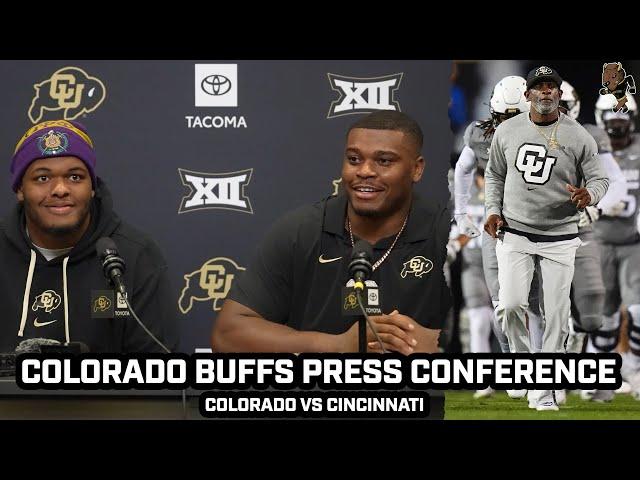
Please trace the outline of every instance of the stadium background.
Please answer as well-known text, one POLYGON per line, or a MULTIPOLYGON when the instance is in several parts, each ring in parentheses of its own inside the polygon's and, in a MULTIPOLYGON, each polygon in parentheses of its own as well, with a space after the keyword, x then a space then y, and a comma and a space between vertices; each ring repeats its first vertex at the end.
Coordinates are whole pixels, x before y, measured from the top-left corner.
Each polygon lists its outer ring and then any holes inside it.
MULTIPOLYGON (((563 79, 569 82, 577 92, 581 103, 580 114, 577 120, 583 123, 595 124, 594 110, 601 86, 602 67, 604 63, 621 62, 628 76, 633 74, 635 80, 640 74, 640 61, 627 60, 623 58, 605 58, 600 60, 459 60, 453 61, 452 68, 449 116, 454 138, 450 161, 453 169, 463 147, 463 134, 466 127, 472 121, 489 118, 489 103, 493 88, 498 81, 507 75, 519 75, 525 78, 530 70, 546 64, 557 70, 563 79)), ((454 298, 454 306, 449 321, 449 334, 445 346, 446 350, 453 352, 469 351, 468 323, 465 314, 460 282, 461 264, 461 255, 451 266, 451 285, 454 298)), ((626 349, 626 328, 621 328, 622 349, 626 349)), ((495 351, 498 351, 498 344, 494 342, 495 351)))
MULTIPOLYGON (((333 180, 339 178, 346 128, 365 112, 375 96, 366 86, 396 78, 395 90, 386 88, 390 103, 419 121, 425 134, 426 173, 417 189, 427 197, 444 202, 448 197, 446 179, 453 136, 447 118, 451 61, 60 61, 1 61, 0 74, 4 80, 1 98, 0 154, 5 160, 5 168, 0 169, 1 217, 16 203, 9 182, 9 164, 17 139, 35 122, 79 115, 75 119, 86 126, 93 140, 98 160, 97 171, 112 191, 115 210, 126 220, 150 234, 159 244, 167 259, 176 301, 176 316, 181 328, 181 350, 188 353, 197 348, 208 348, 212 324, 237 267, 246 267, 255 247, 275 218, 301 204, 317 201, 333 192, 333 180), (229 205, 178 212, 184 199, 197 191, 184 185, 179 169, 233 177, 248 169, 251 177, 245 180, 244 193, 252 208, 230 209, 229 205), (342 94, 332 86, 329 74, 352 78, 343 81, 361 82, 365 93, 342 94), (218 101, 236 91, 237 106, 195 106, 196 93, 207 101, 218 101), (330 106, 345 99, 356 106, 353 114, 330 116, 330 106), (73 105, 78 86, 85 85, 80 104, 63 111, 60 104, 73 105), (50 87, 53 74, 66 91, 56 89, 52 99, 50 87), (196 78, 196 64, 211 64, 201 76, 196 78), (177 301, 187 286, 185 275, 192 275, 180 309, 177 301), (208 76, 210 93, 202 94, 202 80, 208 76), (213 129, 195 126, 197 116, 213 129), (230 65, 237 65, 237 77, 233 76, 230 65), (217 74, 218 84, 214 93, 213 76, 217 74)), ((208 193, 222 198, 223 183, 208 193)))

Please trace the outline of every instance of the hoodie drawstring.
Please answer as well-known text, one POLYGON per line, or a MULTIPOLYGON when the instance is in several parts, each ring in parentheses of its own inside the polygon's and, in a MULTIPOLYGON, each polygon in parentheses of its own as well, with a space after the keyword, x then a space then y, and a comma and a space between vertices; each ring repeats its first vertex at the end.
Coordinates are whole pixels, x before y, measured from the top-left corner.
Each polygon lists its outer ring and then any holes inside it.
MULTIPOLYGON (((23 337, 27 317, 29 309, 29 299, 36 262, 36 254, 34 250, 30 250, 30 261, 23 300, 22 314, 18 336, 23 337)), ((68 302, 67 277, 67 266, 69 259, 68 255, 63 261, 63 287, 65 331, 65 338, 67 343, 70 343, 69 325, 68 302)))
POLYGON ((29 308, 29 301, 30 293, 36 261, 36 254, 34 250, 30 250, 30 261, 23 300, 22 314, 18 336, 22 337, 23 335, 29 308))
POLYGON ((63 259, 63 285, 64 307, 65 333, 66 344, 70 342, 69 328, 68 303, 67 280, 67 264, 69 260, 69 255, 63 259))

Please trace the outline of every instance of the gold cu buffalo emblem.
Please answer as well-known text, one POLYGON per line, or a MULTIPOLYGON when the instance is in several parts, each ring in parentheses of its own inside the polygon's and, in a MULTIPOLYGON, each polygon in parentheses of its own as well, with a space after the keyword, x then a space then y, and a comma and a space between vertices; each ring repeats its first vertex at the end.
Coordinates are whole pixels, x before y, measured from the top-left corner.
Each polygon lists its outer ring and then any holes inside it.
POLYGON ((183 314, 187 314, 193 307, 194 301, 213 301, 212 307, 214 311, 219 311, 222 307, 222 302, 228 294, 236 274, 246 269, 241 267, 232 260, 224 257, 217 257, 211 259, 206 262, 197 270, 188 274, 184 275, 185 285, 182 290, 178 303, 179 309, 183 314))
POLYGON ((35 93, 28 112, 29 119, 35 124, 41 121, 46 111, 62 111, 57 117, 61 116, 66 120, 73 120, 84 114, 92 112, 102 104, 106 95, 106 89, 104 83, 99 79, 88 74, 79 67, 68 66, 60 69, 53 73, 51 77, 39 83, 34 84, 35 93))
POLYGON ((403 268, 401 274, 401 278, 406 278, 410 274, 414 275, 419 278, 428 273, 433 269, 433 262, 430 260, 422 256, 415 256, 403 264, 403 268))
POLYGON ((96 297, 94 304, 94 309, 93 307, 94 312, 99 312, 97 311, 103 312, 107 310, 111 307, 111 300, 105 296, 101 296, 97 298, 96 297))
POLYGON ((358 304, 356 295, 352 292, 353 293, 349 293, 345 299, 344 308, 344 310, 356 309, 358 304))

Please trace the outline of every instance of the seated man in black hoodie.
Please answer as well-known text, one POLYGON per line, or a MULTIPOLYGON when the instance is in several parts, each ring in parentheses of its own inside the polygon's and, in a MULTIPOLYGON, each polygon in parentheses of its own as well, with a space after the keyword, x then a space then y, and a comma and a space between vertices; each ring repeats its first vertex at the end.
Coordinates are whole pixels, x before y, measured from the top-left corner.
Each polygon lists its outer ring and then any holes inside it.
POLYGON ((102 237, 111 237, 127 267, 123 277, 131 305, 145 326, 171 351, 177 349, 178 333, 172 290, 168 279, 166 262, 157 245, 146 235, 125 223, 113 212, 111 196, 105 184, 95 173, 96 159, 92 142, 85 129, 75 122, 59 120, 40 123, 30 128, 17 144, 11 164, 12 186, 19 201, 10 214, 0 224, 0 305, 2 312, 0 323, 0 352, 13 351, 24 339, 39 338, 56 340, 61 343, 80 342, 86 344, 91 352, 158 352, 166 351, 148 335, 129 312, 123 298, 107 284, 96 251, 96 241, 102 237))

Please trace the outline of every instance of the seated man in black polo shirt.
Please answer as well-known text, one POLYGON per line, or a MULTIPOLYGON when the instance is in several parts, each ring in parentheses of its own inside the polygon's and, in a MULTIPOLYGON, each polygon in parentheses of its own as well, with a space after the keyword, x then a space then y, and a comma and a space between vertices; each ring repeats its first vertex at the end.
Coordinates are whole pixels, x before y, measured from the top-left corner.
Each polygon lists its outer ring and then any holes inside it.
MULTIPOLYGON (((413 192, 413 184, 421 179, 426 164, 421 154, 423 135, 418 124, 405 114, 393 111, 378 111, 363 117, 349 129, 342 170, 343 193, 293 211, 275 223, 259 248, 252 264, 234 283, 215 324, 212 334, 212 345, 215 351, 282 352, 358 352, 358 323, 355 317, 344 317, 341 312, 342 288, 349 280, 348 267, 354 243, 363 238, 373 246, 374 270, 371 279, 379 286, 382 311, 390 313, 370 317, 386 350, 409 354, 416 352, 437 352, 439 334, 451 302, 443 271, 450 218, 445 204, 428 203, 413 192)), ((368 346, 370 353, 383 351, 368 327, 368 346)))

